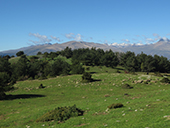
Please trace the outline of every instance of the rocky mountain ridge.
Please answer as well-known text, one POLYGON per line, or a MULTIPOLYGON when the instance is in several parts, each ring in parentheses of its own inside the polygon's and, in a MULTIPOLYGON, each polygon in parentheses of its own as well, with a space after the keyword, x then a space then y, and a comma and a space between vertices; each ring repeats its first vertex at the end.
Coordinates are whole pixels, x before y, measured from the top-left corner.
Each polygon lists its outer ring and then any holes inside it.
POLYGON ((158 54, 156 55, 167 57, 169 60, 170 58, 170 40, 166 38, 161 38, 159 41, 153 44, 145 44, 141 45, 137 44, 124 44, 112 45, 96 43, 92 42, 76 41, 71 41, 60 44, 59 43, 51 44, 50 43, 46 44, 38 45, 34 45, 18 49, 5 51, 0 52, 1 57, 2 56, 7 55, 17 55, 15 54, 19 51, 25 51, 23 52, 27 55, 36 55, 39 51, 43 53, 46 52, 53 52, 60 51, 66 48, 67 47, 69 47, 73 49, 84 48, 89 48, 96 47, 97 49, 99 48, 105 50, 110 50, 110 49, 114 52, 122 52, 131 51, 137 53, 135 54, 139 54, 142 52, 146 54, 153 55, 158 54))

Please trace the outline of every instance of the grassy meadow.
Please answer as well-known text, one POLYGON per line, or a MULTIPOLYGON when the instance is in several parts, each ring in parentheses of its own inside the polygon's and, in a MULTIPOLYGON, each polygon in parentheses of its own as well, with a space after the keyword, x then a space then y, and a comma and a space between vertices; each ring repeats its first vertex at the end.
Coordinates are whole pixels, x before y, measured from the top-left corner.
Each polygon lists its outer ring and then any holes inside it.
POLYGON ((45 80, 31 80, 21 81, 17 82, 14 86, 15 90, 8 92, 9 98, 8 100, 0 100, 0 128, 4 128, 8 127, 13 128, 71 128, 77 127, 86 128, 102 128, 106 127, 113 128, 166 128, 170 127, 170 85, 161 83, 160 81, 163 77, 158 77, 151 74, 147 75, 143 73, 136 73, 136 75, 129 74, 125 74, 121 68, 119 67, 116 69, 95 66, 90 68, 89 72, 93 73, 92 74, 92 78, 96 80, 96 81, 88 83, 81 83, 81 75, 77 75, 59 76, 54 78, 50 78, 45 80), (72 106, 76 103, 76 107, 81 109, 85 111, 83 116, 73 117, 63 122, 58 123, 57 121, 41 122, 36 122, 35 120, 47 112, 54 109, 58 107, 67 106, 72 106), (108 109, 106 107, 114 103, 122 103, 125 107, 114 109, 108 109), (142 83, 136 83, 132 81, 140 80, 147 80, 151 80, 148 84, 142 83), (134 88, 130 89, 126 89, 122 88, 122 85, 127 83, 134 88), (40 89, 38 88, 41 83, 45 88, 40 89), (120 74, 115 72, 118 68, 121 72, 120 74))

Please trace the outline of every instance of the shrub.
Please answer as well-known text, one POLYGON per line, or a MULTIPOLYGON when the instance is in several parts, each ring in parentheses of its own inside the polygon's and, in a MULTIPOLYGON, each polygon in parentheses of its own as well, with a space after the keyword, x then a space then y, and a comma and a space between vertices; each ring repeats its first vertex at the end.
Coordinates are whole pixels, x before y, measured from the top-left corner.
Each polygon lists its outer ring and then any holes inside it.
POLYGON ((42 80, 47 79, 47 77, 43 75, 42 75, 37 79, 42 80))
POLYGON ((118 70, 116 70, 116 73, 122 73, 118 70))
POLYGON ((76 108, 76 105, 72 105, 74 106, 62 107, 55 108, 54 110, 48 112, 36 120, 36 122, 40 122, 49 121, 53 120, 61 122, 66 120, 70 118, 70 117, 74 117, 83 115, 84 111, 83 111, 80 109, 76 108))
POLYGON ((29 77, 28 80, 33 80, 33 77, 29 77))
POLYGON ((35 79, 38 79, 40 77, 37 75, 35 75, 35 79))
POLYGON ((39 87, 39 89, 44 88, 46 87, 42 85, 44 84, 40 84, 39 87))
POLYGON ((128 84, 124 84, 123 83, 122 88, 127 89, 132 89, 134 87, 132 87, 128 84))
POLYGON ((114 109, 119 108, 123 107, 123 104, 121 103, 114 103, 116 104, 111 104, 111 105, 107 107, 110 109, 116 108, 114 109))
POLYGON ((1 100, 5 99, 6 95, 5 93, 0 91, 0 100, 1 100))
POLYGON ((161 73, 157 72, 155 72, 154 75, 159 77, 163 77, 163 75, 161 73))
POLYGON ((145 80, 144 84, 148 84, 147 80, 146 82, 145 80))
POLYGON ((22 51, 20 51, 15 54, 18 56, 24 55, 24 52, 22 51))
POLYGON ((134 75, 138 75, 134 72, 129 73, 131 74, 134 75))
POLYGON ((90 77, 93 76, 88 72, 84 72, 82 78, 82 82, 90 82, 94 80, 90 77))
POLYGON ((164 79, 160 80, 160 82, 165 83, 170 83, 170 80, 167 78, 162 78, 164 79))
POLYGON ((89 71, 90 69, 90 67, 87 67, 86 70, 89 71))
POLYGON ((6 95, 5 92, 12 90, 14 87, 12 86, 15 81, 12 81, 10 77, 10 74, 9 76, 7 72, 0 72, 0 100, 4 99, 6 95))

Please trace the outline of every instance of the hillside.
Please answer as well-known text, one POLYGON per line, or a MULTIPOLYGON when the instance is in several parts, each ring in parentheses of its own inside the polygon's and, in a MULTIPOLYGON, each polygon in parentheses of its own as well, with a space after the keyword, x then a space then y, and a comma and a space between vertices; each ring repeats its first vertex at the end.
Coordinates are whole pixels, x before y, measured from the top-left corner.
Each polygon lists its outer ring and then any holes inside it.
POLYGON ((10 98, 7 100, 0 101, 0 109, 3 110, 0 114, 0 127, 11 127, 15 128, 30 127, 34 127, 38 128, 43 127, 73 127, 96 128, 100 127, 121 128, 137 128, 141 127, 158 128, 164 128, 170 126, 169 115, 169 107, 170 103, 168 99, 170 93, 169 84, 165 84, 160 82, 163 77, 157 77, 151 74, 147 75, 141 73, 137 73, 137 75, 133 75, 122 73, 115 73, 108 68, 94 66, 96 67, 90 67, 90 72, 96 72, 91 77, 99 81, 88 83, 81 83, 81 75, 77 75, 61 76, 44 80, 29 80, 17 82, 14 86, 16 89, 12 91, 8 92, 10 98), (35 120, 40 117, 47 112, 53 110, 58 107, 67 106, 71 106, 75 104, 79 108, 85 111, 83 115, 77 117, 73 117, 63 122, 54 121, 42 122, 36 122, 35 120), (122 108, 112 109, 108 109, 109 104, 110 105, 114 103, 121 103, 124 105, 122 108), (126 89, 121 87, 126 83, 133 87, 132 89, 126 89), (139 81, 143 80, 144 81, 149 80, 149 83, 136 83, 133 81, 139 81), (41 83, 46 88, 38 88, 41 83), (112 71, 107 73, 106 71, 112 71))

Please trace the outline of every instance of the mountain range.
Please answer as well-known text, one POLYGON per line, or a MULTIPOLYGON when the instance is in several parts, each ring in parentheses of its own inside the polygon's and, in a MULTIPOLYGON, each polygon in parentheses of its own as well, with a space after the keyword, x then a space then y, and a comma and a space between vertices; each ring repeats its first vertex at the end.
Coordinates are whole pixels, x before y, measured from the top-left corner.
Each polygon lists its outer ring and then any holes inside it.
POLYGON ((167 57, 169 60, 170 58, 170 40, 166 38, 161 38, 158 42, 151 44, 145 44, 141 45, 137 44, 103 44, 91 42, 77 41, 71 41, 60 44, 59 43, 51 44, 50 43, 46 44, 38 45, 34 45, 13 50, 9 50, 0 52, 1 57, 2 56, 9 55, 17 55, 15 54, 19 51, 25 51, 23 52, 27 55, 36 55, 39 51, 43 53, 46 52, 53 52, 60 51, 64 49, 68 46, 68 47, 73 49, 84 48, 90 48, 94 47, 102 49, 106 51, 111 49, 114 52, 122 52, 131 51, 137 53, 135 54, 139 54, 142 52, 149 55, 153 55, 158 54, 156 55, 167 57))

